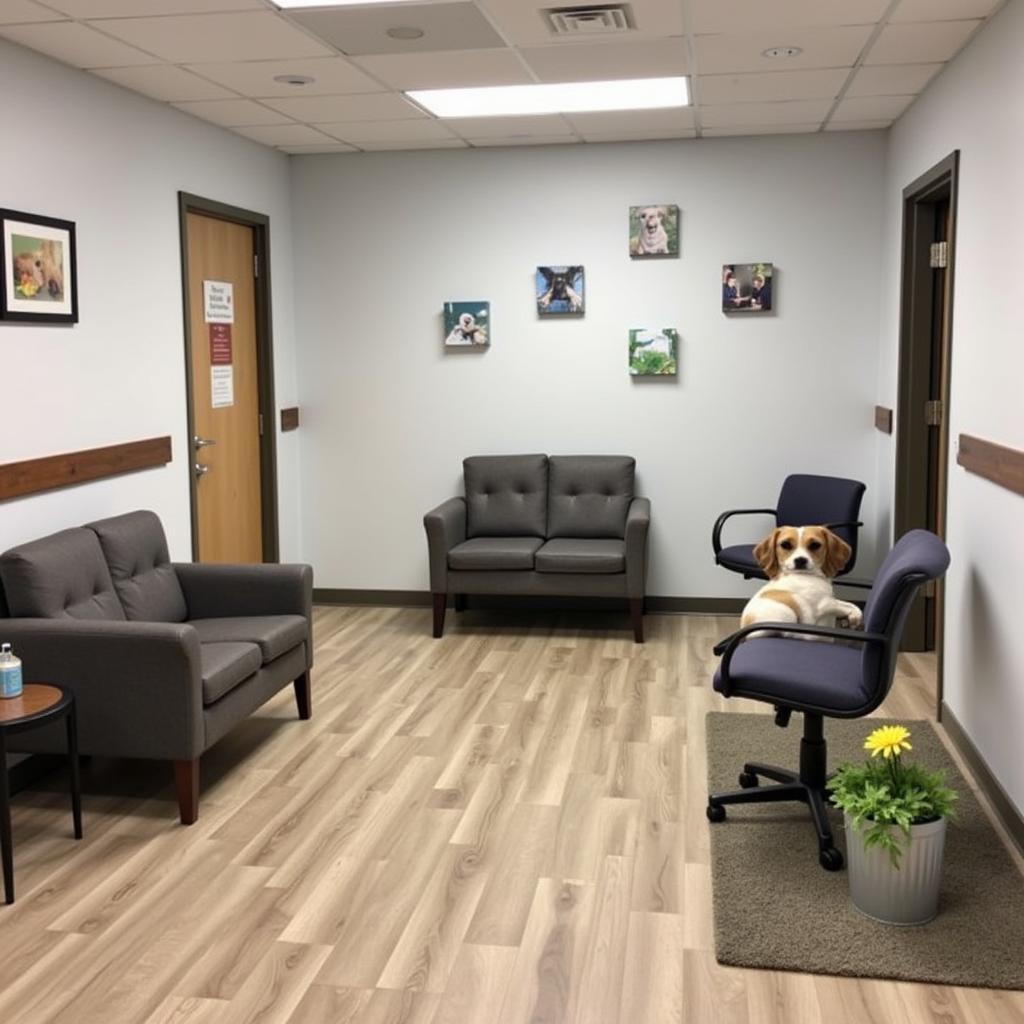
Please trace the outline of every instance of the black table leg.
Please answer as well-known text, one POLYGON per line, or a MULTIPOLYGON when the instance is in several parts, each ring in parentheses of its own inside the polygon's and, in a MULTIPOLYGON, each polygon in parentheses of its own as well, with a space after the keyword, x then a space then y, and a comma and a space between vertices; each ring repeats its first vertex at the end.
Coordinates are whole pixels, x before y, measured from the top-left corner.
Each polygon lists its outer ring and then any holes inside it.
POLYGON ((73 702, 68 710, 67 721, 67 743, 69 763, 72 807, 75 839, 81 839, 83 835, 81 811, 81 795, 80 768, 78 748, 76 709, 73 702))
POLYGON ((2 851, 3 873, 6 904, 14 903, 13 854, 10 809, 8 772, 6 760, 6 741, 4 733, 0 730, 0 847, 2 851))

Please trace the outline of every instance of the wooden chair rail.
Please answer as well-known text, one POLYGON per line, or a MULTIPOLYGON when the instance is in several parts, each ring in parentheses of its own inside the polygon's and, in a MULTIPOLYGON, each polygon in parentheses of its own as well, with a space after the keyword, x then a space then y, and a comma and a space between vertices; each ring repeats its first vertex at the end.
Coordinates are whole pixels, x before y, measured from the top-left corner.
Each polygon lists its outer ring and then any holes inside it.
POLYGON ((281 431, 286 432, 294 430, 299 427, 299 407, 290 407, 280 409, 281 431))
POLYGON ((961 434, 959 438, 957 461, 962 467, 1024 497, 1024 451, 1007 447, 969 435, 961 434))
POLYGON ((893 428, 893 409, 880 406, 875 406, 874 411, 874 424, 876 429, 887 434, 892 434, 893 428))

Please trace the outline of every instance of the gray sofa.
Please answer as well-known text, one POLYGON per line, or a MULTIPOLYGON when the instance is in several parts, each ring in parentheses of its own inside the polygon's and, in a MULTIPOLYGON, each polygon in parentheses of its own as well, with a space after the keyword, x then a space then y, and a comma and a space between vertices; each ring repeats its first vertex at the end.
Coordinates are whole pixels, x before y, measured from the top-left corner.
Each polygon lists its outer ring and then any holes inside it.
MULTIPOLYGON (((171 564, 161 520, 152 512, 139 511, 63 531, 16 547, 0 555, 0 639, 11 644, 23 662, 26 680, 58 683, 75 692, 81 753, 120 757, 164 759, 174 762, 181 822, 189 825, 198 818, 199 756, 238 723, 290 682, 294 684, 300 719, 310 718, 312 570, 306 565, 243 565, 171 564)), ((19 735, 10 749, 34 752, 64 751, 60 730, 40 729, 19 735)))
POLYGON ((448 595, 453 595, 457 611, 463 607, 466 594, 611 597, 628 599, 636 643, 643 643, 643 621, 650 501, 634 495, 635 459, 624 456, 549 456, 539 455, 477 456, 464 459, 464 496, 450 498, 423 517, 428 541, 431 592, 433 596, 433 636, 442 637, 448 595))

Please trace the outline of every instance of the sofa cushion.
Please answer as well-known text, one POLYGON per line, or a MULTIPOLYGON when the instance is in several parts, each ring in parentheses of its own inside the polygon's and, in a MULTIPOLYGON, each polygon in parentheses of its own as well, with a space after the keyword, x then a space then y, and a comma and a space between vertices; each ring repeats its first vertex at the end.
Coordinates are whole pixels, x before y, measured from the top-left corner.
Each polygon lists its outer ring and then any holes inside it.
POLYGON ((545 537, 547 506, 547 457, 543 455, 516 455, 512 456, 474 456, 464 460, 464 477, 467 509, 467 537, 530 536, 545 537))
POLYGON ((152 511, 137 511, 87 524, 97 536, 127 619, 131 621, 151 621, 180 622, 185 620, 187 613, 186 603, 176 574, 170 562, 166 538, 160 519, 152 511))
POLYGON ((11 615, 23 617, 95 619, 124 621, 125 616, 96 536, 91 530, 79 527, 67 530, 12 548, 0 556, 0 570, 6 601, 11 615))
POLYGON ((190 620, 189 624, 198 632, 201 643, 245 643, 258 645, 262 664, 270 662, 308 639, 308 624, 304 616, 290 615, 274 615, 270 616, 241 616, 190 620))
POLYGON ((252 643, 202 643, 200 647, 203 703, 210 706, 261 668, 261 655, 258 646, 252 643))
POLYGON ((635 459, 624 456, 551 456, 549 465, 548 537, 623 538, 629 507, 634 495, 635 459))
POLYGON ((538 537, 480 537, 468 540, 452 548, 448 555, 448 567, 457 570, 532 570, 534 566, 534 555, 544 542, 538 537))
POLYGON ((547 542, 536 552, 535 567, 538 572, 612 574, 625 572, 625 541, 611 539, 572 538, 557 538, 547 542))

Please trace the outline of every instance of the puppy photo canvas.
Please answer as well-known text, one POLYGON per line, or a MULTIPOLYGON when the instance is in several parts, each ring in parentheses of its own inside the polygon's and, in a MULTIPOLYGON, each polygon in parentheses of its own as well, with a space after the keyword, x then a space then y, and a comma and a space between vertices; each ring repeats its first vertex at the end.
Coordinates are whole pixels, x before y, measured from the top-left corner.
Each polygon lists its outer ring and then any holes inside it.
POLYGON ((542 316, 569 315, 581 316, 584 312, 585 300, 584 267, 578 266, 538 266, 535 281, 538 314, 542 316))
POLYGON ((487 301, 465 301, 463 302, 446 302, 443 307, 444 343, 446 347, 453 348, 469 347, 479 349, 488 347, 490 340, 490 307, 487 301))
POLYGON ((629 251, 632 258, 675 256, 679 255, 679 208, 675 205, 648 205, 646 206, 630 206, 629 211, 629 251))

